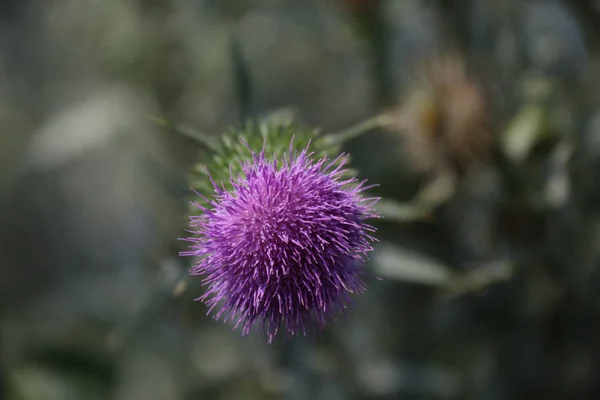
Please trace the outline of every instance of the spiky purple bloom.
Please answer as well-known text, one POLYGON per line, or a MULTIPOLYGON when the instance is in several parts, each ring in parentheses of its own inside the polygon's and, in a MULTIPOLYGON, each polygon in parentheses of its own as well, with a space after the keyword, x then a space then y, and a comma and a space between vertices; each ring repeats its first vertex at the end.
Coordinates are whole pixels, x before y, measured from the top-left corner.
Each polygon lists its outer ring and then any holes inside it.
POLYGON ((246 336, 255 323, 261 322, 270 343, 281 328, 291 335, 305 334, 313 328, 322 329, 330 315, 342 312, 347 307, 351 294, 362 292, 367 288, 361 278, 367 253, 372 251, 371 242, 375 240, 369 233, 376 230, 363 221, 377 216, 372 207, 377 198, 364 199, 360 193, 369 188, 352 178, 343 178, 347 156, 343 154, 333 161, 323 158, 313 162, 307 148, 295 155, 290 145, 290 150, 279 163, 275 156, 272 161, 267 160, 263 151, 259 154, 252 152, 251 162, 243 164, 243 176, 231 177, 232 191, 227 191, 213 182, 216 197, 206 207, 196 202, 203 215, 190 217, 194 236, 185 240, 192 242, 190 251, 182 252, 182 256, 201 257, 190 274, 204 276, 205 294, 199 298, 209 306, 209 313, 217 307, 215 319, 233 319, 246 336))

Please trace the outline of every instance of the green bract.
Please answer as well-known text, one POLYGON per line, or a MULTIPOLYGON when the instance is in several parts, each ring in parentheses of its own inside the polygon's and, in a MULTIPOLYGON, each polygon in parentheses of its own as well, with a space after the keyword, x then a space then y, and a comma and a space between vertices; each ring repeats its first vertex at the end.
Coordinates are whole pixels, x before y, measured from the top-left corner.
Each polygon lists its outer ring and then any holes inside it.
MULTIPOLYGON (((266 159, 272 160, 274 156, 281 159, 285 153, 289 151, 291 141, 293 136, 293 149, 300 153, 310 144, 310 151, 315 153, 314 157, 318 159, 325 156, 335 160, 341 152, 340 146, 329 141, 315 129, 309 128, 297 123, 257 122, 248 122, 243 129, 231 129, 222 134, 215 149, 211 150, 209 154, 194 166, 190 179, 190 187, 207 198, 211 197, 214 190, 209 178, 209 174, 218 185, 223 184, 226 190, 231 190, 230 173, 234 176, 242 173, 243 162, 250 161, 249 150, 243 142, 244 140, 252 150, 260 152, 264 145, 266 159)), ((198 197, 194 197, 195 202, 198 197)))

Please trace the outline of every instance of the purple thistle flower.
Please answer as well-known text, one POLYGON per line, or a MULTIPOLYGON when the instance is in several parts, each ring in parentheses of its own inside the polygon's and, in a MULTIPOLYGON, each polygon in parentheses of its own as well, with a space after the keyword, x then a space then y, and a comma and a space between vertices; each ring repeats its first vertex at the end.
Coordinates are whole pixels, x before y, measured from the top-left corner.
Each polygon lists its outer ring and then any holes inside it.
POLYGON ((322 329, 330 315, 341 312, 348 306, 351 294, 362 292, 367 288, 361 278, 368 251, 372 251, 371 243, 375 240, 369 233, 376 231, 373 227, 364 223, 364 219, 378 217, 371 207, 378 198, 364 199, 360 193, 369 188, 354 178, 343 178, 348 157, 343 154, 331 162, 326 157, 314 162, 307 148, 295 155, 292 147, 279 163, 275 156, 272 162, 266 159, 264 150, 258 155, 246 145, 252 153, 251 162, 243 163, 243 176, 231 177, 232 191, 227 191, 211 179, 216 193, 206 207, 198 203, 193 204, 203 212, 200 216, 190 217, 193 237, 184 239, 192 243, 189 251, 181 252, 181 256, 193 256, 201 258, 191 271, 191 275, 202 275, 207 291, 199 299, 208 305, 210 314, 217 307, 214 319, 235 320, 235 328, 241 325, 243 334, 247 335, 254 324, 260 321, 270 343, 280 330, 286 330, 289 335, 305 334, 313 328, 322 329))

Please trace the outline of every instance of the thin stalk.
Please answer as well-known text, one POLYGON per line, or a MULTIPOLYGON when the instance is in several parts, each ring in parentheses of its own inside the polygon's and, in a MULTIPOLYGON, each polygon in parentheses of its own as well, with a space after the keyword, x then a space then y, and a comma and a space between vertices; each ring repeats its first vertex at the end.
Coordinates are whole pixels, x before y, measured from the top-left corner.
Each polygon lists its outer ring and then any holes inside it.
POLYGON ((345 130, 338 132, 326 134, 323 138, 325 144, 339 145, 349 141, 369 132, 381 127, 388 126, 393 122, 390 116, 386 114, 381 114, 374 117, 369 118, 358 123, 345 130))
POLYGON ((169 122, 163 118, 157 117, 150 117, 151 121, 160 126, 174 131, 181 134, 194 140, 207 149, 211 150, 215 150, 218 148, 216 140, 209 135, 194 128, 186 125, 180 124, 173 124, 169 122))

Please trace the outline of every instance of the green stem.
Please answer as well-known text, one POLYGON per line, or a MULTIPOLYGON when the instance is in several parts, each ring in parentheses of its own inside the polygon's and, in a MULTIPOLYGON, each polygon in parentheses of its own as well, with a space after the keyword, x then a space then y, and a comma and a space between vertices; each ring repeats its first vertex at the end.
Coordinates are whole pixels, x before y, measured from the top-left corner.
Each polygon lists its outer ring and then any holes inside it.
POLYGON ((151 121, 160 126, 174 131, 192 139, 196 141, 201 145, 210 150, 215 150, 218 148, 217 143, 211 136, 192 127, 181 124, 171 124, 166 120, 162 118, 158 117, 150 117, 151 121))
POLYGON ((390 125, 392 121, 389 115, 385 114, 381 114, 362 121, 351 127, 345 130, 325 135, 323 138, 326 144, 338 145, 349 141, 373 130, 379 128, 390 125))

